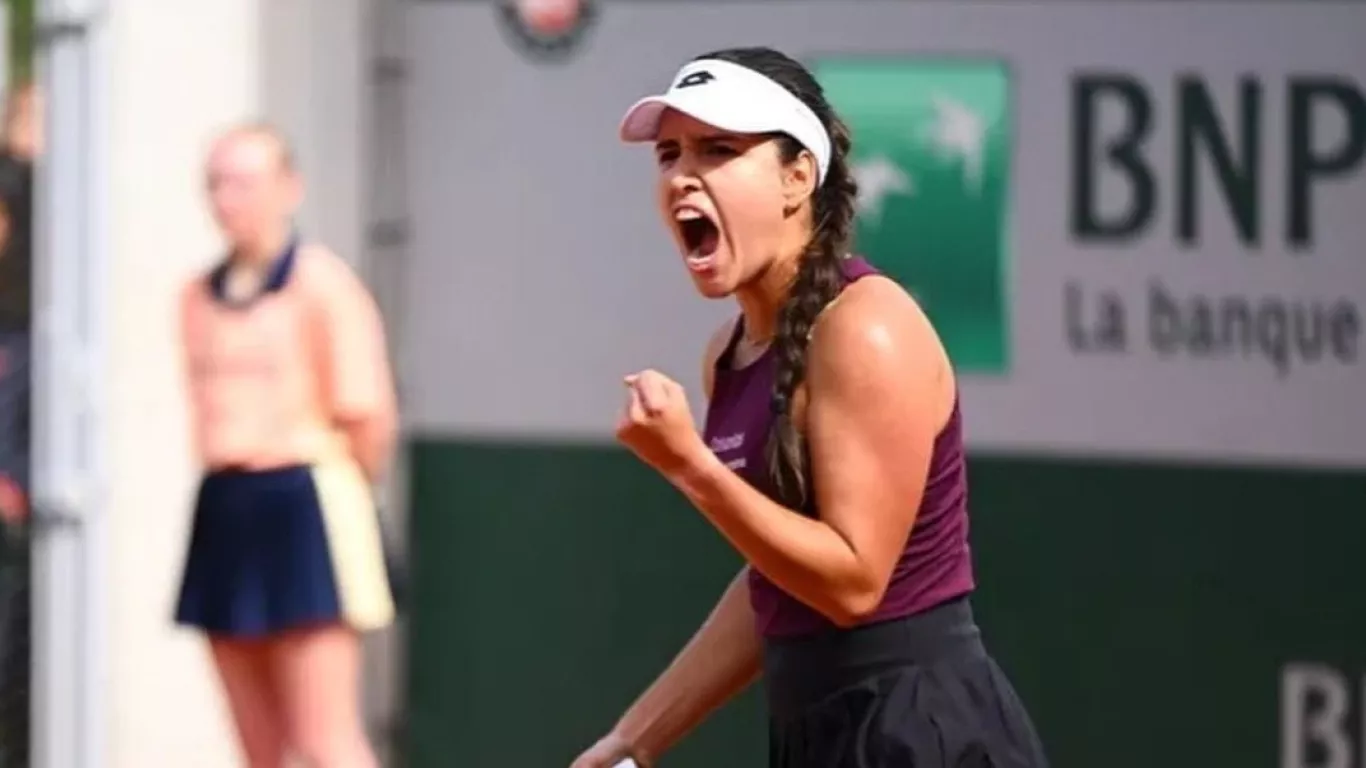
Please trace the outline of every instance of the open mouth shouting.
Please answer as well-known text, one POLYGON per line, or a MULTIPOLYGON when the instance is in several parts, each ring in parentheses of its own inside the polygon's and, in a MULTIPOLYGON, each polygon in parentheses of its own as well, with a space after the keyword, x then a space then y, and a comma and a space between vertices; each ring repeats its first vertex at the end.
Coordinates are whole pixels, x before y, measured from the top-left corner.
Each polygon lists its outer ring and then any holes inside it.
POLYGON ((690 270, 697 272, 708 272, 714 265, 714 258, 720 243, 719 227, 710 216, 699 209, 689 205, 680 205, 674 209, 675 223, 684 252, 685 260, 690 270))

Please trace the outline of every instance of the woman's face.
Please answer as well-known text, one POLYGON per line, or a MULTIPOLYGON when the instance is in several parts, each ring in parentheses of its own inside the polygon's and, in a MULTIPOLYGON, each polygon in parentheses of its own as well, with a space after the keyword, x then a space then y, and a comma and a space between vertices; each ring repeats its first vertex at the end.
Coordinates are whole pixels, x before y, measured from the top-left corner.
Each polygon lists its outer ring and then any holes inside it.
POLYGON ((697 289, 709 299, 727 296, 762 273, 775 259, 785 231, 790 192, 777 142, 769 137, 728 133, 670 109, 662 119, 656 146, 659 207, 665 223, 673 235, 697 289))
POLYGON ((260 238, 272 235, 287 224, 299 201, 300 191, 297 178, 283 163, 281 150, 271 137, 252 133, 242 133, 229 136, 220 141, 211 153, 206 176, 210 206, 216 222, 228 240, 236 246, 257 245, 260 238))

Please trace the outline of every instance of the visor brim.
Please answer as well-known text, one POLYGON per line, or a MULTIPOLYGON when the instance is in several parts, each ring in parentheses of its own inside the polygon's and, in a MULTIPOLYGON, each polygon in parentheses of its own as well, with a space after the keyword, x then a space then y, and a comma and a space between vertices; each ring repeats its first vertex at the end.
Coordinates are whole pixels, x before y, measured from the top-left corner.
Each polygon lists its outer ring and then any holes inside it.
POLYGON ((657 140, 661 121, 666 111, 672 109, 723 131, 742 134, 761 134, 782 131, 781 127, 774 125, 772 111, 745 100, 733 100, 729 103, 713 96, 705 98, 682 98, 662 95, 643 98, 628 109, 620 125, 619 134, 622 141, 628 143, 652 142, 657 140))

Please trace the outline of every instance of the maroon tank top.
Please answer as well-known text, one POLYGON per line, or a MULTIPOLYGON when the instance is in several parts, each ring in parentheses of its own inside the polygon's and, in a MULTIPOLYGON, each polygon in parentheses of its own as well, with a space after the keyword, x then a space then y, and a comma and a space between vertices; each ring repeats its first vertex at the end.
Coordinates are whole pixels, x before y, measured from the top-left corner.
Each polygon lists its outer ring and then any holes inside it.
MULTIPOLYGON (((967 482, 959 402, 956 397, 951 416, 935 440, 926 487, 914 525, 880 606, 864 623, 873 623, 911 615, 972 591, 974 580, 968 541, 967 482)), ((716 364, 712 395, 706 417, 704 437, 712 451, 728 466, 771 498, 778 499, 765 456, 765 447, 773 420, 770 404, 776 365, 771 349, 744 368, 733 367, 733 351, 743 329, 737 321, 735 332, 716 364)), ((831 629, 834 625, 821 614, 780 589, 755 569, 750 569, 749 587, 759 633, 769 637, 786 637, 831 629)), ((843 265, 846 284, 878 272, 865 261, 851 256, 843 265)), ((801 513, 819 518, 819 509, 811 502, 801 513)))

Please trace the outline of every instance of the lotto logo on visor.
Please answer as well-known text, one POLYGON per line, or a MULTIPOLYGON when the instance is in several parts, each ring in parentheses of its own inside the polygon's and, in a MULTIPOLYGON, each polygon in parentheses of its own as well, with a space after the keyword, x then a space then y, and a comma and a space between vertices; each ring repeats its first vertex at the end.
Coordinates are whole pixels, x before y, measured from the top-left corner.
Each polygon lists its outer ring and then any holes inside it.
POLYGON ((702 85, 712 82, 716 79, 710 72, 704 70, 689 74, 679 81, 674 87, 675 91, 690 87, 702 85))
POLYGON ((620 138, 627 143, 656 142, 662 117, 670 109, 727 132, 743 134, 785 133, 800 142, 816 158, 819 182, 824 182, 831 156, 831 142, 824 126, 808 106, 789 91, 760 73, 727 61, 717 60, 698 60, 687 65, 672 79, 674 84, 665 94, 647 97, 633 104, 623 118, 620 128, 620 138))

